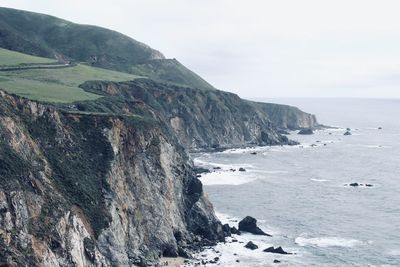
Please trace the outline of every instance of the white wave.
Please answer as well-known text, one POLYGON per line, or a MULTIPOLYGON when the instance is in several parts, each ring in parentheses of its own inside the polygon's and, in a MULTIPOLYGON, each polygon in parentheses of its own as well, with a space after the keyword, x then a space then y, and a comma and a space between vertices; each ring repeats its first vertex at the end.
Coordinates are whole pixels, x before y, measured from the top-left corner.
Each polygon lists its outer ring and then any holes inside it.
POLYGON ((195 158, 193 161, 196 166, 200 166, 204 167, 206 166, 215 167, 219 167, 223 170, 238 169, 241 167, 246 168, 251 168, 254 166, 250 164, 226 164, 215 162, 208 161, 204 159, 199 158, 195 158))
POLYGON ((309 179, 316 182, 325 182, 330 180, 322 179, 317 179, 311 178, 313 179, 309 179))
POLYGON ((400 248, 396 248, 388 250, 386 254, 392 256, 400 256, 400 248))
POLYGON ((301 246, 314 246, 326 248, 327 247, 347 247, 349 248, 363 244, 363 242, 355 239, 349 239, 337 237, 322 237, 308 238, 300 236, 295 239, 295 243, 301 246))
POLYGON ((386 148, 386 146, 378 145, 368 145, 364 147, 371 148, 386 148))
POLYGON ((318 130, 321 132, 341 132, 347 130, 347 128, 331 128, 333 129, 328 129, 318 130))
POLYGON ((289 173, 289 171, 279 170, 260 170, 256 169, 258 170, 254 170, 252 171, 256 173, 271 174, 285 174, 289 173))
POLYGON ((218 218, 221 222, 223 224, 227 224, 225 223, 232 224, 232 222, 236 223, 239 222, 239 218, 232 216, 228 214, 223 213, 216 211, 215 212, 215 213, 218 218))
POLYGON ((204 174, 199 178, 204 185, 239 185, 251 182, 257 180, 257 177, 250 175, 244 175, 237 171, 238 172, 213 172, 205 174, 204 174))
POLYGON ((259 146, 255 147, 240 148, 236 149, 230 149, 217 153, 226 154, 242 154, 246 153, 257 152, 264 151, 270 149, 270 146, 259 146))

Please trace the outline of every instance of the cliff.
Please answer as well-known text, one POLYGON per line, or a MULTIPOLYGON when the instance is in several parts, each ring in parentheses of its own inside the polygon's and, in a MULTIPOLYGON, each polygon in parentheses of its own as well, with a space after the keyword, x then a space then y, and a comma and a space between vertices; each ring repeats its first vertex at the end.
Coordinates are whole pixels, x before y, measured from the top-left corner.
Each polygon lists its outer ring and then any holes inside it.
POLYGON ((254 106, 266 114, 268 114, 268 117, 275 128, 285 130, 289 130, 310 129, 308 128, 314 129, 322 126, 317 122, 316 116, 302 111, 299 108, 291 106, 279 104, 266 103, 256 102, 252 102, 254 106))
MULTIPOLYGON (((81 103, 76 106, 77 110, 96 112, 109 112, 111 106, 114 112, 129 112, 139 104, 156 113, 164 121, 168 122, 183 146, 190 150, 204 150, 237 147, 252 145, 270 145, 293 144, 286 136, 281 135, 276 131, 280 128, 287 128, 282 125, 278 128, 270 119, 270 114, 264 110, 262 105, 241 99, 237 95, 227 92, 216 90, 202 90, 165 84, 145 79, 138 79, 134 81, 117 83, 113 82, 87 82, 81 86, 90 92, 105 95, 101 100, 88 103, 81 103), (125 104, 118 106, 112 101, 116 98, 123 99, 125 104)), ((303 117, 307 120, 297 125, 301 121, 293 121, 292 124, 296 129, 304 126, 313 127, 316 123, 311 115, 295 109, 294 114, 299 117, 303 117)))
POLYGON ((47 106, 1 93, 0 102, 0 252, 1 264, 12 266, 127 266, 155 261, 162 255, 174 256, 186 254, 188 249, 193 248, 198 244, 223 239, 221 227, 214 215, 210 204, 204 197, 201 183, 194 175, 190 161, 182 147, 170 135, 166 134, 161 123, 156 120, 144 120, 136 116, 110 116, 90 114, 74 114, 61 112, 47 106))

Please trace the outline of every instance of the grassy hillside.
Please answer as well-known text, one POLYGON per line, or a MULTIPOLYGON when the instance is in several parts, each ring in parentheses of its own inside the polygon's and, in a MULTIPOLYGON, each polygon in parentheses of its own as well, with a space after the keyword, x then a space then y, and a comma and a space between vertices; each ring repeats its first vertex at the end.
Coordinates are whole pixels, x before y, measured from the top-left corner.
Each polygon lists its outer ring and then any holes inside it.
POLYGON ((139 75, 148 77, 156 81, 166 82, 171 84, 202 89, 209 89, 211 90, 215 88, 199 76, 193 72, 188 69, 175 59, 164 59, 162 60, 153 60, 146 63, 136 65, 132 67, 130 72, 139 75))
POLYGON ((51 63, 56 62, 56 60, 47 58, 33 56, 21 53, 8 50, 0 48, 0 66, 18 65, 21 64, 36 64, 51 63))
POLYGON ((202 89, 214 89, 210 84, 175 60, 167 59, 159 52, 129 37, 114 31, 94 26, 77 24, 54 17, 41 14, 6 8, 0 8, 0 47, 32 55, 84 63, 94 66, 148 77, 158 81, 171 83, 178 85, 202 89))
POLYGON ((7 8, 0 8, 0 47, 32 55, 54 58, 57 56, 63 57, 80 62, 91 62, 97 66, 117 70, 125 70, 131 65, 146 62, 147 60, 164 58, 161 53, 129 37, 114 31, 95 26, 83 25, 77 24, 54 17, 46 15, 24 11, 7 8))
MULTIPOLYGON (((0 71, 0 89, 34 100, 46 102, 65 103, 77 101, 92 100, 99 98, 100 96, 92 93, 86 92, 78 86, 86 81, 95 80, 120 81, 126 81, 135 79, 139 77, 134 75, 79 64, 77 66, 59 69, 35 69, 12 71, 0 71)), ((8 65, 14 64, 33 63, 44 63, 50 59, 35 57, 2 49, 0 54, 2 58, 8 58, 8 65), (13 55, 17 55, 16 59, 13 55)))

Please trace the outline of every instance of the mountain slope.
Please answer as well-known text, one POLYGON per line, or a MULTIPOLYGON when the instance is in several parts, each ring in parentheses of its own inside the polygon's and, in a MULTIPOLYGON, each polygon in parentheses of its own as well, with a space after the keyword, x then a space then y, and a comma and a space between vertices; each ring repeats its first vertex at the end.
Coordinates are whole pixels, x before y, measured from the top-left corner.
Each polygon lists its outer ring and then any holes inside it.
POLYGON ((50 58, 56 58, 61 61, 83 62, 95 66, 149 77, 164 81, 202 89, 215 89, 209 84, 175 60, 166 60, 162 54, 146 45, 117 32, 95 26, 77 24, 51 16, 30 12, 6 8, 0 8, 0 47, 32 55, 50 58))
POLYGON ((83 25, 77 24, 54 17, 46 15, 30 12, 6 8, 0 8, 0 47, 28 54, 51 58, 59 58, 67 60, 72 60, 80 62, 92 62, 96 65, 101 67, 118 70, 125 70, 132 65, 154 59, 161 59, 165 57, 162 54, 144 44, 117 32, 95 26, 83 25))

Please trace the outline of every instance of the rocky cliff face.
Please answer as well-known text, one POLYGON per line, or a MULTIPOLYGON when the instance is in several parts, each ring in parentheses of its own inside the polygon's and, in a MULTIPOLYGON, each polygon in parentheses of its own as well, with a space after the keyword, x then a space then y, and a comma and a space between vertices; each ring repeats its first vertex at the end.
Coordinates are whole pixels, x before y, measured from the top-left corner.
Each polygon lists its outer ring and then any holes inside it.
POLYGON ((221 227, 214 215, 210 204, 204 197, 201 183, 194 175, 189 158, 183 149, 172 136, 166 133, 161 123, 157 121, 143 121, 140 117, 65 113, 43 105, 1 93, 0 104, 0 265, 17 266, 130 266, 156 260, 163 255, 174 256, 183 255, 197 244, 223 239, 221 227))
MULTIPOLYGON (((88 82, 82 87, 91 92, 105 94, 106 99, 101 100, 102 104, 95 107, 88 107, 92 111, 107 111, 102 107, 110 105, 111 98, 119 97, 127 101, 125 107, 138 106, 138 103, 157 113, 164 121, 168 122, 182 144, 190 150, 195 150, 236 147, 250 145, 277 145, 293 143, 285 136, 279 135, 278 130, 285 129, 314 128, 317 124, 314 116, 292 107, 272 104, 259 103, 243 100, 234 94, 217 90, 203 90, 187 88, 160 83, 145 79, 141 79, 133 81, 120 83, 104 82, 88 82), (109 99, 108 104, 103 103, 109 99)), ((80 105, 86 110, 88 105, 80 105)), ((118 106, 113 108, 118 111, 118 106)))
POLYGON ((317 121, 316 116, 302 111, 296 107, 286 105, 267 103, 257 103, 253 102, 253 105, 268 115, 268 116, 275 128, 286 130, 291 130, 306 129, 310 128, 312 129, 320 127, 319 123, 317 121))

